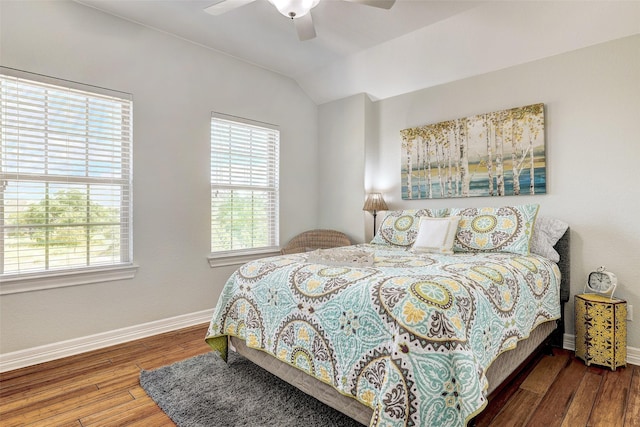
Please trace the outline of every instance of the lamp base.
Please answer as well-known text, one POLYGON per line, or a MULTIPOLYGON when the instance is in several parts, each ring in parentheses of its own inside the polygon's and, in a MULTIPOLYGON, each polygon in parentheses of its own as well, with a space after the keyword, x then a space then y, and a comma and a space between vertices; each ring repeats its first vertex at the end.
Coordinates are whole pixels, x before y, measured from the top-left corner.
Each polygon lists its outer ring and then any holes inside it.
POLYGON ((376 218, 377 214, 375 210, 373 212, 373 234, 374 238, 376 234, 376 218))

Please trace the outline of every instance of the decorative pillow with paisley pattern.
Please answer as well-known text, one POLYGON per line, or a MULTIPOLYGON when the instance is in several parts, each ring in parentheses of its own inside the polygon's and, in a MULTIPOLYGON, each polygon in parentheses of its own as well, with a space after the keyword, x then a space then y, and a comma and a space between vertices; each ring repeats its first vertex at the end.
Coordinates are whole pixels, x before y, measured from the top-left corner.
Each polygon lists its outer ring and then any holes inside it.
POLYGON ((526 255, 530 254, 530 243, 535 221, 539 208, 537 204, 526 205, 497 207, 451 209, 451 215, 461 216, 453 248, 454 252, 508 252, 526 255))
POLYGON ((412 246, 418 233, 421 217, 431 217, 435 218, 448 216, 448 209, 409 209, 389 212, 380 225, 376 234, 370 243, 377 244, 408 247, 412 246))

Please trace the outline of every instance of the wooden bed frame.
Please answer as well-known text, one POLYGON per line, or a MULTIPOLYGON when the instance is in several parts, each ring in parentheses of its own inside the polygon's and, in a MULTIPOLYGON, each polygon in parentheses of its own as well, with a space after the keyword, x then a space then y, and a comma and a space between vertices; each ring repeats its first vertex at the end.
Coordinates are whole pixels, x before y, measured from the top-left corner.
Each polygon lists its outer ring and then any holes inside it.
MULTIPOLYGON (((562 275, 560 295, 561 311, 561 318, 555 322, 547 322, 540 325, 531 333, 530 337, 519 342, 516 349, 503 353, 495 360, 487 371, 489 400, 507 384, 541 351, 548 345, 562 347, 564 331, 564 307, 569 298, 570 290, 570 231, 569 228, 554 247, 561 256, 558 265, 562 275)), ((244 341, 235 337, 229 337, 230 348, 270 372, 324 403, 336 409, 364 425, 368 425, 373 414, 373 410, 350 396, 340 394, 336 389, 296 368, 281 361, 264 352, 249 348, 245 345, 244 341)))

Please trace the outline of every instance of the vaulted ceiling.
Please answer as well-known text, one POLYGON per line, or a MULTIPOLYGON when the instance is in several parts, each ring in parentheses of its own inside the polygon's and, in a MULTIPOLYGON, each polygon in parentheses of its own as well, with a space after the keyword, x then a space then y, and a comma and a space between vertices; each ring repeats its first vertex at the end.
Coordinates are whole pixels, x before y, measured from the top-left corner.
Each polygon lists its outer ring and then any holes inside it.
POLYGON ((220 0, 75 0, 80 3, 187 40, 293 78, 317 104, 364 92, 374 99, 381 99, 558 54, 618 38, 640 33, 640 1, 463 1, 399 0, 388 10, 342 0, 323 0, 311 11, 317 35, 313 40, 299 41, 292 21, 280 14, 268 0, 256 0, 216 17, 203 11, 220 0))

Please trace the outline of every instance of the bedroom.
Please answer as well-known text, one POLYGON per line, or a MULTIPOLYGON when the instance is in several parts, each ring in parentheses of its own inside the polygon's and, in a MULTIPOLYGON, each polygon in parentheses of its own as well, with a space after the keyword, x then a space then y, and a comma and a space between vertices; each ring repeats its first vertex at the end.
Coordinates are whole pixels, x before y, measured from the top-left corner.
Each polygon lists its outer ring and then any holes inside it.
MULTIPOLYGON (((209 190, 208 137, 210 112, 217 111, 281 125, 282 137, 281 166, 281 244, 302 230, 320 227, 344 230, 356 242, 371 238, 371 216, 361 210, 366 191, 382 191, 391 208, 418 207, 420 202, 403 202, 399 196, 399 172, 398 131, 408 127, 542 101, 547 109, 548 195, 523 198, 541 205, 543 213, 567 221, 572 227, 572 296, 582 291, 585 275, 600 264, 617 273, 620 283, 617 293, 632 305, 640 304, 638 261, 640 228, 633 219, 640 208, 640 191, 634 185, 639 174, 633 164, 640 152, 636 130, 640 110, 638 18, 622 32, 605 42, 475 76, 462 76, 449 82, 376 101, 361 93, 317 105, 293 80, 165 34, 71 2, 1 2, 0 65, 133 93, 134 97, 134 259, 139 268, 134 279, 4 295, 0 299, 0 354, 25 357, 37 364, 39 353, 62 354, 70 347, 90 349, 98 343, 114 343, 126 337, 139 337, 150 329, 157 332, 207 321, 224 282, 236 267, 210 268, 206 258, 209 253, 209 190)), ((640 329, 629 323, 629 357, 638 365, 640 356, 640 329)), ((430 207, 496 204, 502 201, 449 199, 431 202, 430 207)), ((572 346, 573 328, 570 314, 565 346, 572 346)), ((625 17, 638 17, 638 7, 632 5, 625 17)), ((504 203, 517 203, 518 198, 506 198, 504 203)))

